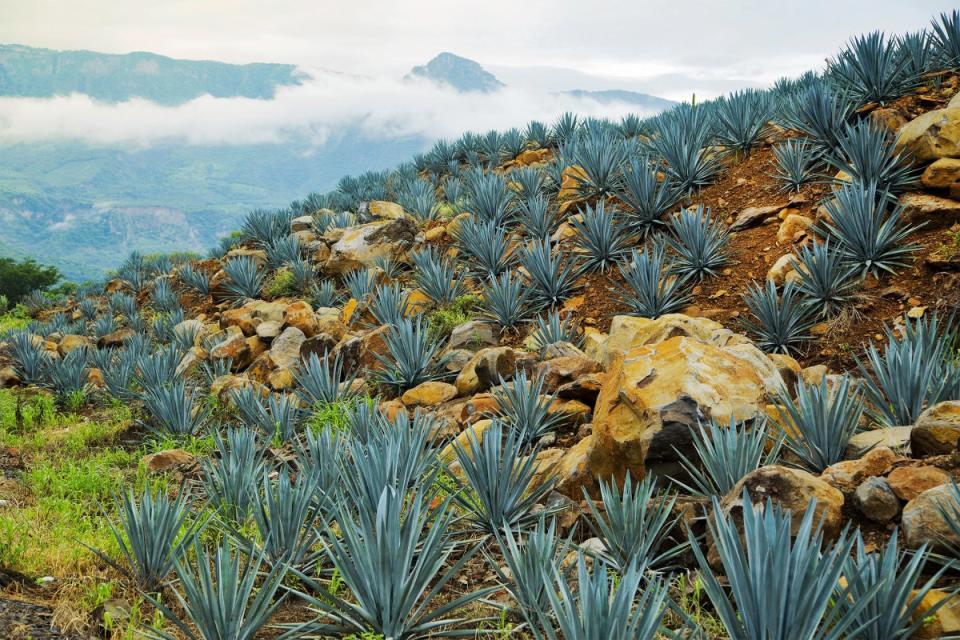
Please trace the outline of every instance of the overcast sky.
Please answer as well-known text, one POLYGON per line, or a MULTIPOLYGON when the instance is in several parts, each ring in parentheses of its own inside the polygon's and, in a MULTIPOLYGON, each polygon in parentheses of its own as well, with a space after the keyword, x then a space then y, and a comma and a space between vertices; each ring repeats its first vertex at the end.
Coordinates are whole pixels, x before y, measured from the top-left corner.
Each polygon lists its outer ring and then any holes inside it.
MULTIPOLYGON (((361 87, 326 84, 286 99, 287 107, 261 108, 242 102, 186 105, 178 111, 158 109, 143 117, 169 124, 175 120, 197 133, 197 112, 208 113, 212 127, 230 139, 229 122, 218 123, 218 111, 238 113, 238 128, 250 129, 252 120, 282 117, 304 127, 299 110, 320 110, 321 125, 331 125, 329 111, 342 118, 369 111, 392 126, 396 101, 406 101, 402 116, 416 121, 422 108, 428 117, 446 117, 436 133, 449 136, 467 127, 522 125, 530 117, 549 117, 551 109, 580 107, 590 112, 590 105, 550 104, 530 92, 565 89, 633 89, 675 99, 715 96, 738 87, 764 85, 821 65, 852 35, 878 29, 892 34, 925 27, 934 14, 952 8, 948 3, 923 0, 806 0, 787 2, 752 0, 512 1, 338 0, 0 0, 0 42, 63 49, 88 49, 106 52, 150 51, 180 58, 211 59, 232 62, 282 62, 361 75, 375 79, 361 87), (394 83, 412 66, 423 63, 441 51, 450 51, 480 62, 522 95, 511 95, 515 108, 504 110, 504 97, 491 104, 451 104, 428 92, 413 93, 394 83), (321 104, 333 97, 343 104, 321 104), (499 120, 489 111, 502 108, 499 120)), ((114 132, 117 114, 97 105, 63 102, 43 105, 6 99, 0 105, 0 138, 28 130, 98 130, 95 119, 114 132)), ((430 127, 421 116, 418 123, 402 122, 403 134, 430 127)))

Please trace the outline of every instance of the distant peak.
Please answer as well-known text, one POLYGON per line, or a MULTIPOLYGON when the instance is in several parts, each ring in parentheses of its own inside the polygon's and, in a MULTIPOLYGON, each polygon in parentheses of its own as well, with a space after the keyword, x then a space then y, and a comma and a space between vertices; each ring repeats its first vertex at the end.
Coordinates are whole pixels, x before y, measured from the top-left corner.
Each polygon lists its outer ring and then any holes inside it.
POLYGON ((487 92, 494 91, 504 86, 494 75, 487 71, 477 62, 454 54, 450 52, 441 52, 424 65, 413 67, 407 77, 422 77, 438 84, 450 86, 461 92, 487 92))

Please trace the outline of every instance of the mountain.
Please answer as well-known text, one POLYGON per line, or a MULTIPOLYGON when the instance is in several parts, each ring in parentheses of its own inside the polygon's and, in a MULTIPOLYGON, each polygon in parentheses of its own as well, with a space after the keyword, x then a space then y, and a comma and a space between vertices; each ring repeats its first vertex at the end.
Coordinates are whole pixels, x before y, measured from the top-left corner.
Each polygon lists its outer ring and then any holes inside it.
MULTIPOLYGON (((407 76, 425 78, 437 84, 452 87, 462 92, 490 92, 508 86, 477 62, 448 52, 441 52, 425 65, 413 67, 407 76)), ((588 90, 584 89, 567 89, 553 92, 579 98, 591 99, 604 104, 619 102, 634 105, 643 110, 658 111, 674 106, 676 102, 641 92, 613 89, 588 90)))
POLYGON ((0 93, 5 96, 28 97, 47 97, 80 93, 105 102, 118 102, 137 97, 168 106, 178 105, 205 94, 220 97, 272 98, 278 86, 299 84, 302 79, 293 65, 259 63, 235 65, 212 61, 179 60, 147 52, 137 52, 119 55, 84 51, 60 51, 14 45, 0 45, 0 93))
POLYGON ((426 65, 413 67, 407 77, 421 77, 442 85, 448 85, 462 92, 487 92, 494 91, 505 86, 495 76, 484 69, 479 63, 448 52, 442 52, 429 61, 426 65))

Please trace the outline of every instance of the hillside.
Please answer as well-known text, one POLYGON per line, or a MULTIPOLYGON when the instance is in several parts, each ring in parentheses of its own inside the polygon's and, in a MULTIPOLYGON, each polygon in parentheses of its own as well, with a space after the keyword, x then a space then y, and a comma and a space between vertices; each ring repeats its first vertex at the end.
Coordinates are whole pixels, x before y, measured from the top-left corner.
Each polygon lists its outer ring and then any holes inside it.
POLYGON ((822 70, 641 119, 599 120, 566 113, 554 121, 444 140, 392 169, 347 176, 331 191, 311 194, 280 210, 254 210, 209 256, 126 256, 112 277, 66 294, 36 292, 0 321, 0 439, 0 634, 98 634, 118 640, 135 633, 171 640, 235 638, 241 622, 249 639, 501 637, 541 640, 928 640, 960 635, 960 43, 960 9, 932 17, 929 33, 854 37, 822 70))
POLYGON ((120 102, 135 98, 142 98, 170 106, 178 105, 203 95, 272 99, 278 86, 299 84, 301 79, 294 65, 256 63, 243 65, 235 65, 212 61, 179 60, 147 52, 108 54, 90 51, 61 51, 10 44, 0 44, 0 95, 42 98, 80 93, 101 101, 120 102))

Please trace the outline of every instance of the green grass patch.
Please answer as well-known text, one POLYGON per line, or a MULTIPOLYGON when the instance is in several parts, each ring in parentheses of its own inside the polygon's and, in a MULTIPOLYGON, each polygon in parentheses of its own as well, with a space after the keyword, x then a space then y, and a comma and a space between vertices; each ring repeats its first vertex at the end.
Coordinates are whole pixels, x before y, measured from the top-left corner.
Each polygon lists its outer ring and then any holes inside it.
POLYGON ((427 317, 430 336, 437 340, 447 339, 454 328, 477 317, 480 304, 480 297, 472 294, 468 294, 459 297, 450 304, 438 308, 430 312, 427 317))

